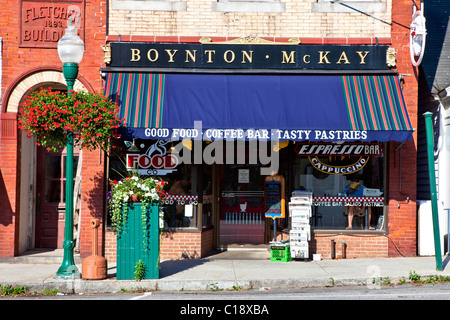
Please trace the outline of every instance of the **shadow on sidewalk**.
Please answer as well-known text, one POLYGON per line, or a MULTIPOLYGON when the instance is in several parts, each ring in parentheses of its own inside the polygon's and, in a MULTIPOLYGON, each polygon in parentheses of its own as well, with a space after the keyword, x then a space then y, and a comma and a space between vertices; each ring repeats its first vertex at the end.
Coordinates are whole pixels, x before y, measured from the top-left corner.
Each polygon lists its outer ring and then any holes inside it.
POLYGON ((160 263, 160 278, 167 277, 171 276, 177 273, 202 265, 207 262, 207 261, 200 259, 188 259, 184 260, 170 260, 164 261, 160 263))

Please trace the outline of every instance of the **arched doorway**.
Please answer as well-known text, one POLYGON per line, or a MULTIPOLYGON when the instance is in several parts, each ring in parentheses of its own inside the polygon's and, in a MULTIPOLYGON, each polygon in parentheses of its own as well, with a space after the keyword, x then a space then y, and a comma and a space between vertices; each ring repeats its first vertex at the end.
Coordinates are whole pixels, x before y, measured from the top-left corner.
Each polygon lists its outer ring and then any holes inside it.
MULTIPOLYGON (((18 138, 18 148, 20 155, 20 160, 18 176, 20 181, 19 198, 19 226, 18 249, 19 253, 36 248, 61 248, 64 236, 64 201, 65 151, 51 153, 42 148, 36 146, 33 138, 29 139, 22 131, 18 138)), ((68 90, 63 75, 58 68, 46 70, 41 69, 32 70, 19 77, 7 91, 5 97, 5 107, 4 112, 11 113, 17 113, 23 98, 41 87, 46 88, 50 87, 59 90, 68 90)), ((74 90, 87 90, 86 87, 91 88, 83 78, 82 81, 77 80, 74 86, 74 90)), ((78 156, 78 150, 74 150, 74 161, 76 166, 78 156)))

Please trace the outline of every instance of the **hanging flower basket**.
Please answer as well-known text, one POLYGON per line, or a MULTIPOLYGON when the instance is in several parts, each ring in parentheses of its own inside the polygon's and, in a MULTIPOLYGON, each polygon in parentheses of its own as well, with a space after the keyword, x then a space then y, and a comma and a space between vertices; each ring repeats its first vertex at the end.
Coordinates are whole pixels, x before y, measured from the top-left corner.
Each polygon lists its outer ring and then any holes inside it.
POLYGON ((32 93, 21 103, 18 118, 18 127, 22 130, 26 131, 29 138, 36 137, 36 143, 52 151, 56 151, 65 147, 67 142, 66 131, 74 132, 74 145, 90 151, 99 148, 109 152, 111 138, 118 137, 117 130, 123 122, 118 116, 118 106, 109 99, 100 94, 82 91, 76 92, 70 91, 71 95, 58 91, 54 91, 50 88, 46 89, 41 89, 32 93))

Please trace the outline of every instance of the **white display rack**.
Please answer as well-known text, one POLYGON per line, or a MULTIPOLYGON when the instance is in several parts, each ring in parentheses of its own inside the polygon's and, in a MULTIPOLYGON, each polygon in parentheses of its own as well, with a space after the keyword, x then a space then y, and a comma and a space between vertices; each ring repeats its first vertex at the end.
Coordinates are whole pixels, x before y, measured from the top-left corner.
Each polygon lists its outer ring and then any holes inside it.
POLYGON ((312 192, 306 191, 293 191, 289 204, 289 214, 291 219, 290 242, 290 250, 292 258, 302 258, 306 259, 309 258, 309 242, 311 238, 311 231, 310 220, 312 213, 312 198, 313 200, 312 192))

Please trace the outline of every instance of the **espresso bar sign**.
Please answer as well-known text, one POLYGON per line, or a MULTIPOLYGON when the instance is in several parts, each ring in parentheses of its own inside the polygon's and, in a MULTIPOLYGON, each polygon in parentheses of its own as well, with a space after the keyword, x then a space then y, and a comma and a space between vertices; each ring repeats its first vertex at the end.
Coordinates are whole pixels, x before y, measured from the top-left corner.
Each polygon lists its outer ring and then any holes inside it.
POLYGON ((381 144, 375 143, 366 143, 362 144, 354 143, 343 143, 339 144, 329 143, 296 143, 295 150, 298 156, 325 156, 323 157, 332 156, 354 156, 358 157, 365 156, 363 157, 372 156, 382 156, 383 150, 381 144))
POLYGON ((122 43, 116 42, 111 44, 111 61, 109 67, 144 68, 178 68, 219 69, 279 69, 292 70, 296 69, 315 70, 356 70, 360 69, 369 70, 388 70, 386 63, 386 52, 389 46, 377 45, 329 45, 255 44, 217 44, 211 43, 207 44, 195 43, 122 43))
POLYGON ((84 0, 39 1, 21 0, 20 47, 27 47, 56 48, 59 40, 64 34, 68 24, 68 18, 72 19, 72 23, 78 30, 79 36, 84 40, 84 0))

